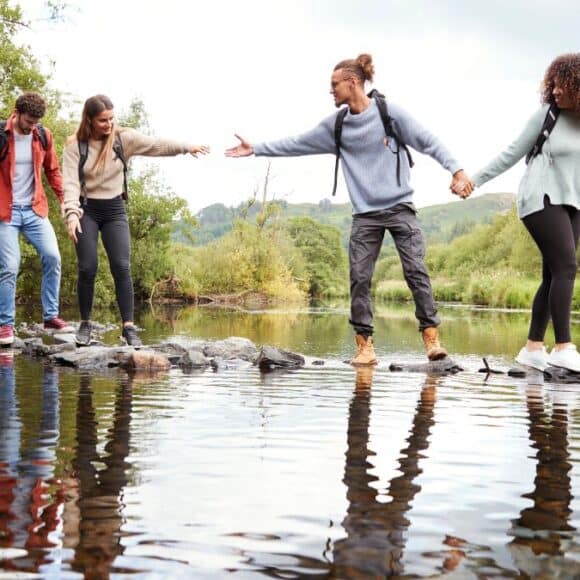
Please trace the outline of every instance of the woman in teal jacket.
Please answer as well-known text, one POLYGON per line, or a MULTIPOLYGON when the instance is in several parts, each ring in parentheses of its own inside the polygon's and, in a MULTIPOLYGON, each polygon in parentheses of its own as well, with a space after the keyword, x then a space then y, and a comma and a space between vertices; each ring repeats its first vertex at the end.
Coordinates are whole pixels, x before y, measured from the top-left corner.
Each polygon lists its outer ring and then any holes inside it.
MULTIPOLYGON (((543 261, 542 281, 533 301, 531 322, 527 342, 516 358, 517 363, 543 370, 549 365, 580 372, 580 356, 571 340, 570 327, 571 304, 577 267, 576 252, 580 231, 580 52, 560 56, 551 63, 546 72, 542 87, 542 107, 533 114, 521 134, 509 147, 473 176, 474 186, 479 186, 507 170, 531 151, 540 133, 549 110, 556 115, 556 122, 540 152, 530 159, 519 187, 517 199, 518 214, 540 250, 543 261), (550 317, 554 326, 555 344, 549 356, 544 343, 544 337, 550 317)), ((454 191, 463 197, 461 190, 462 184, 455 184, 454 191)))

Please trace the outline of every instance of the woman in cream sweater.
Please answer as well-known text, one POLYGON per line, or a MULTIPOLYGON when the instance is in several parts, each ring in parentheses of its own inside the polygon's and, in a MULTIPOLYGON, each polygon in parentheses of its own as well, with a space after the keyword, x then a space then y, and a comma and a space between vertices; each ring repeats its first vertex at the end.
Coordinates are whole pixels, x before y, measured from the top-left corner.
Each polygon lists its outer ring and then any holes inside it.
POLYGON ((68 139, 63 156, 64 209, 68 234, 75 243, 78 261, 78 283, 77 287, 81 321, 76 337, 77 345, 88 345, 91 340, 91 315, 97 266, 98 237, 100 233, 114 280, 117 300, 123 324, 122 335, 127 344, 137 347, 141 345, 134 323, 134 295, 130 264, 130 234, 124 200, 126 196, 124 164, 115 151, 120 140, 125 162, 135 155, 154 156, 174 156, 188 153, 195 157, 210 152, 206 145, 189 145, 143 135, 132 129, 117 127, 114 121, 114 107, 110 99, 102 94, 86 99, 78 132, 68 139), (86 155, 85 163, 80 163, 81 157, 86 155))

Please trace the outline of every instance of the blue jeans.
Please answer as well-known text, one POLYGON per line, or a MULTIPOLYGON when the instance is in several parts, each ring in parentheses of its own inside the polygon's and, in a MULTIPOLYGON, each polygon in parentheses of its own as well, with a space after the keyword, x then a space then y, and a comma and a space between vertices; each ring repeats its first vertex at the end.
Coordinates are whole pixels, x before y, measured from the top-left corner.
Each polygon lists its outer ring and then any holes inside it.
POLYGON ((42 273, 41 296, 44 320, 49 320, 57 316, 59 311, 59 294, 61 274, 61 260, 55 233, 48 218, 41 218, 34 212, 30 206, 13 206, 11 222, 0 221, 0 325, 15 325, 15 307, 16 283, 20 262, 19 232, 23 234, 28 241, 32 244, 40 256, 42 265, 42 273))

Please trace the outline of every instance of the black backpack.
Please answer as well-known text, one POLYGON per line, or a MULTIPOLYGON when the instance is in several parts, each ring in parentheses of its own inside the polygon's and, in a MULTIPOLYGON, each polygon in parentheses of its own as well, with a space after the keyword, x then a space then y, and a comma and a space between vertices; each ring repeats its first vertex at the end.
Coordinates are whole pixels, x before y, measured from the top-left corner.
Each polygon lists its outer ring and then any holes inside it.
MULTIPOLYGON (((122 162, 123 166, 124 182, 122 196, 126 202, 128 199, 128 182, 127 178, 128 166, 124 154, 122 142, 119 133, 115 133, 113 148, 116 158, 122 162)), ((88 142, 84 141, 78 141, 79 156, 78 173, 79 181, 83 200, 86 200, 86 185, 84 173, 84 166, 88 157, 88 142)))
POLYGON ((560 109, 554 104, 550 104, 549 108, 547 112, 540 132, 534 145, 526 156, 525 161, 528 165, 530 161, 540 153, 545 142, 551 133, 557 121, 560 111, 560 109))
MULTIPOLYGON (((385 132, 386 138, 393 138, 397 146, 396 152, 397 158, 397 163, 396 172, 398 185, 400 185, 400 152, 402 148, 407 156, 410 168, 414 165, 409 149, 395 129, 393 120, 388 113, 388 109, 385 96, 374 88, 367 96, 375 101, 381 117, 385 132)), ((338 111, 335 123, 335 136, 336 156, 334 176, 334 182, 332 195, 336 195, 339 162, 340 156, 340 149, 342 129, 344 119, 349 107, 344 107, 338 111)))
MULTIPOLYGON (((8 136, 6 132, 6 120, 2 120, 0 123, 0 162, 4 161, 8 153, 9 149, 9 141, 8 136)), ((48 148, 48 140, 46 130, 42 125, 38 124, 36 127, 38 131, 38 135, 42 146, 46 152, 48 148)))

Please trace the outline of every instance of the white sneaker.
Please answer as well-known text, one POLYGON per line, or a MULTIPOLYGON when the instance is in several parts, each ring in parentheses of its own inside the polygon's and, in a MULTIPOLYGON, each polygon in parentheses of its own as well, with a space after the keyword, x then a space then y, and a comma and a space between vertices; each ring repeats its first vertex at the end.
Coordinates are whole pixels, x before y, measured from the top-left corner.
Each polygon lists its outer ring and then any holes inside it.
POLYGON ((544 345, 540 350, 529 351, 524 345, 516 357, 515 360, 518 364, 536 369, 540 371, 544 371, 548 364, 548 354, 544 345))
POLYGON ((580 354, 578 353, 575 345, 569 344, 561 350, 557 351, 553 348, 548 358, 548 364, 552 366, 563 368, 575 372, 580 372, 580 354))

